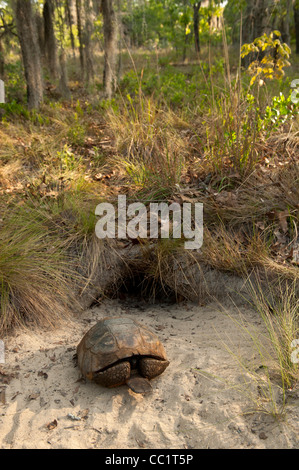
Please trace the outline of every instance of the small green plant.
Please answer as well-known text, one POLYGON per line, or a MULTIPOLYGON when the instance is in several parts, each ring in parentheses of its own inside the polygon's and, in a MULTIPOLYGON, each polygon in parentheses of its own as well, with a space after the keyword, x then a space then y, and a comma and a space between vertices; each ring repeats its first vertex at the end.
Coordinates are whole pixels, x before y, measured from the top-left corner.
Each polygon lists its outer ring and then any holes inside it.
POLYGON ((94 168, 98 168, 104 165, 106 157, 102 150, 101 149, 97 147, 93 147, 93 149, 89 151, 93 164, 94 168))
POLYGON ((77 112, 75 112, 73 121, 69 128, 67 135, 69 140, 70 144, 76 146, 80 146, 84 145, 85 139, 85 128, 80 121, 79 116, 77 112))
POLYGON ((82 117, 84 115, 84 111, 82 109, 81 104, 79 100, 77 100, 75 109, 76 111, 77 116, 82 117))
POLYGON ((7 119, 9 117, 22 117, 36 125, 42 126, 45 125, 49 125, 50 119, 46 116, 39 113, 35 110, 29 111, 25 105, 19 103, 15 100, 8 103, 0 104, 0 109, 3 109, 5 112, 4 119, 7 119))
POLYGON ((112 100, 105 99, 101 100, 99 104, 99 109, 104 111, 112 109, 115 113, 116 112, 119 110, 119 107, 117 102, 115 98, 110 99, 112 100))
POLYGON ((30 113, 26 107, 23 104, 19 103, 15 100, 12 101, 7 103, 1 104, 0 105, 0 109, 3 109, 5 112, 5 117, 17 116, 21 116, 28 120, 30 119, 30 113))
POLYGON ((57 154, 58 160, 59 158, 60 164, 62 169, 65 170, 71 171, 77 168, 78 164, 80 161, 71 150, 67 144, 65 144, 62 151, 58 151, 57 154))
POLYGON ((273 96, 271 105, 267 106, 263 118, 263 128, 266 129, 270 127, 271 130, 279 128, 282 124, 286 123, 287 120, 292 119, 298 114, 298 107, 292 99, 292 93, 286 98, 281 92, 278 96, 273 96))

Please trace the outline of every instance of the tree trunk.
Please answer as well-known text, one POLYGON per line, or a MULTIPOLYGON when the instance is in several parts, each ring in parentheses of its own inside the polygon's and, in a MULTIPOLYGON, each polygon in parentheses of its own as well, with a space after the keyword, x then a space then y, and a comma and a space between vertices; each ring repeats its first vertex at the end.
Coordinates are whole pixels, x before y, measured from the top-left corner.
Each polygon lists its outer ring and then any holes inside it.
POLYGON ((64 99, 71 99, 71 94, 68 85, 67 71, 66 62, 66 56, 64 47, 65 29, 65 18, 63 14, 63 10, 60 4, 56 4, 58 16, 59 36, 58 35, 59 47, 59 63, 60 67, 58 91, 64 99))
POLYGON ((44 5, 43 11, 44 25, 44 42, 46 61, 49 71, 52 77, 55 78, 57 77, 57 50, 55 34, 54 29, 53 19, 54 11, 54 6, 52 0, 45 0, 44 5))
POLYGON ((1 35, 0 37, 0 79, 4 80, 4 64, 5 66, 4 57, 4 50, 1 35))
MULTIPOLYGON (((270 21, 269 23, 270 8, 269 8, 271 0, 246 0, 247 4, 244 17, 242 29, 242 44, 249 43, 253 42, 254 39, 261 36, 265 33, 269 33, 271 28, 270 21)), ((243 66, 248 66, 253 59, 252 54, 248 54, 242 61, 243 66)))
POLYGON ((63 48, 61 48, 59 56, 60 66, 60 77, 59 86, 58 88, 59 92, 64 99, 70 99, 71 95, 70 90, 68 86, 68 81, 66 63, 65 52, 63 48))
POLYGON ((94 77, 93 57, 92 54, 91 43, 91 39, 93 27, 92 8, 92 4, 91 0, 85 0, 85 23, 84 32, 82 36, 84 47, 84 51, 85 59, 84 57, 85 69, 85 81, 88 86, 94 77))
POLYGON ((121 15, 121 0, 117 0, 117 21, 118 41, 118 50, 117 71, 117 81, 119 81, 121 77, 123 64, 122 61, 122 51, 124 36, 124 30, 121 15))
POLYGON ((295 26, 296 44, 296 54, 299 54, 299 1, 297 0, 296 1, 294 4, 294 20, 295 26))
POLYGON ((39 48, 35 23, 33 19, 31 0, 17 0, 15 13, 17 29, 21 47, 25 75, 27 86, 27 100, 29 109, 38 109, 43 100, 43 83, 39 48))
POLYGON ((69 27, 71 44, 72 49, 73 53, 73 56, 75 56, 75 40, 73 30, 73 25, 74 23, 71 10, 70 4, 70 0, 66 0, 66 7, 67 19, 69 27))
POLYGON ((38 41, 41 57, 41 59, 44 66, 45 52, 45 29, 44 20, 39 11, 40 10, 36 10, 35 12, 34 19, 36 23, 38 41))
POLYGON ((84 76, 85 63, 84 58, 84 46, 83 42, 82 21, 82 1, 80 0, 76 0, 76 4, 77 22, 77 28, 79 43, 80 64, 81 68, 81 75, 84 76))
POLYGON ((104 88, 105 95, 107 99, 111 99, 112 95, 115 90, 116 86, 116 67, 117 45, 117 22, 115 12, 113 6, 113 0, 103 0, 101 5, 104 23, 104 41, 105 55, 104 74, 103 78, 104 88))
POLYGON ((199 10, 201 6, 201 2, 196 2, 198 3, 194 3, 193 8, 193 24, 194 32, 195 46, 195 50, 197 54, 197 56, 200 52, 200 48, 199 31, 199 10))
POLYGON ((281 37, 282 41, 290 46, 290 22, 291 6, 292 0, 286 0, 285 9, 285 13, 282 18, 281 21, 280 27, 281 37))
POLYGON ((247 5, 244 17, 242 32, 243 32, 243 43, 251 43, 255 38, 259 37, 265 33, 269 33, 271 28, 269 19, 270 13, 270 0, 246 0, 247 5))

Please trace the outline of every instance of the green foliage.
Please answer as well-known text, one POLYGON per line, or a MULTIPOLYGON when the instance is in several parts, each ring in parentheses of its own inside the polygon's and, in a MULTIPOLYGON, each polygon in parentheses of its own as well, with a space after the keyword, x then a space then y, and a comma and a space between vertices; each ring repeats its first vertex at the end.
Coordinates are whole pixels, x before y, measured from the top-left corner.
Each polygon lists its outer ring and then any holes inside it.
POLYGON ((57 152, 57 156, 60 162, 60 163, 62 170, 67 170, 71 171, 76 169, 80 161, 66 144, 65 144, 62 150, 57 152))
POLYGON ((3 109, 5 112, 4 118, 11 116, 21 116, 28 120, 30 119, 30 113, 26 107, 22 104, 19 103, 14 100, 13 101, 6 103, 0 104, 0 109, 3 109))
MULTIPOLYGON (((185 48, 186 44, 190 45, 193 34, 193 7, 194 1, 179 0, 175 1, 171 0, 149 0, 146 2, 136 2, 132 11, 126 10, 122 20, 126 28, 130 33, 133 44, 138 47, 145 46, 155 50, 158 47, 165 47, 172 46, 179 53, 185 48)), ((211 40, 211 32, 209 24, 211 16, 219 16, 222 9, 220 0, 213 0, 205 7, 201 6, 200 11, 200 24, 199 31, 201 39, 205 42, 211 40)), ((220 36, 219 32, 215 31, 212 36, 218 40, 220 36)))
POLYGON ((106 99, 101 100, 99 104, 99 108, 104 111, 110 109, 111 109, 116 112, 118 111, 119 107, 119 106, 115 98, 110 99, 112 100, 106 99))
POLYGON ((20 60, 13 62, 5 63, 5 84, 6 100, 11 101, 16 100, 16 96, 18 97, 18 101, 25 101, 26 97, 26 90, 22 64, 20 60))
POLYGON ((286 98, 281 92, 278 96, 273 96, 271 105, 267 106, 265 112, 263 119, 263 126, 266 130, 269 126, 272 129, 277 129, 289 119, 293 119, 298 114, 299 110, 297 105, 292 100, 292 93, 286 98))
POLYGON ((203 62, 200 67, 194 66, 191 71, 185 72, 178 71, 175 66, 167 66, 162 69, 159 74, 151 69, 146 69, 142 71, 142 76, 138 76, 135 71, 131 70, 125 74, 120 84, 120 89, 122 93, 129 94, 133 97, 139 95, 140 89, 146 95, 152 95, 157 99, 162 100, 169 105, 182 108, 186 105, 201 107, 202 103, 206 102, 211 91, 211 83, 206 80, 205 76, 213 76, 223 72, 224 64, 224 58, 216 59, 210 68, 208 64, 203 62))
MULTIPOLYGON (((85 127, 81 122, 77 111, 76 111, 73 117, 73 121, 70 126, 68 132, 67 136, 70 144, 76 146, 81 146, 84 144, 85 140, 85 127)), ((77 110, 78 104, 78 102, 76 108, 77 110)))
POLYGON ((299 96, 298 98, 299 90, 299 79, 292 80, 291 87, 293 90, 291 94, 291 100, 293 104, 297 105, 299 102, 299 96))
POLYGON ((26 106, 13 100, 13 101, 6 103, 0 104, 0 109, 4 109, 5 113, 3 117, 3 121, 7 120, 10 118, 22 117, 36 125, 49 125, 50 121, 48 117, 43 115, 35 110, 29 111, 26 106))

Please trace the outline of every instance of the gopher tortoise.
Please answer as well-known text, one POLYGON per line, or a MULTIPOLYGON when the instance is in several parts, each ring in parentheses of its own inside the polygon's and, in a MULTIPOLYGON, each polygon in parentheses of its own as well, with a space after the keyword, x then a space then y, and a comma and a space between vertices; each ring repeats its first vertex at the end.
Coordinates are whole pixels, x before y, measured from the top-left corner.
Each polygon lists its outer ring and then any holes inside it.
POLYGON ((108 317, 101 320, 90 329, 85 335, 77 347, 77 358, 79 367, 83 376, 103 386, 110 387, 115 387, 126 383, 135 393, 145 393, 150 392, 152 388, 149 380, 159 375, 166 369, 169 364, 164 347, 154 333, 136 321, 129 318, 119 317, 108 317))

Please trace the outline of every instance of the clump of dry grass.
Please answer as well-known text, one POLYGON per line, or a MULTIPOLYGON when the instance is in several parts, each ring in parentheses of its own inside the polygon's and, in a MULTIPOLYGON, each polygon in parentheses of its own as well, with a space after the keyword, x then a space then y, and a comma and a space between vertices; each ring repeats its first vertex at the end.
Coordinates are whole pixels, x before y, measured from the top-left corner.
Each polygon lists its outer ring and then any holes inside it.
POLYGON ((271 346, 271 354, 272 361, 271 366, 274 374, 279 378, 281 386, 285 389, 290 389, 299 383, 299 367, 297 361, 292 360, 292 342, 298 339, 299 329, 299 322, 298 313, 299 309, 298 288, 298 283, 294 282, 287 282, 283 279, 279 279, 274 283, 270 284, 267 294, 261 286, 261 283, 257 282, 257 288, 252 289, 252 305, 259 313, 265 325, 271 346))
POLYGON ((240 357, 230 337, 230 343, 223 339, 224 345, 239 365, 243 379, 242 383, 231 385, 249 398, 251 406, 248 412, 261 412, 272 415, 276 420, 284 417, 288 408, 288 399, 297 388, 299 379, 299 369, 298 362, 293 359, 293 341, 297 339, 299 331, 298 314, 299 303, 298 298, 298 284, 287 282, 283 279, 276 278, 274 282, 269 279, 266 289, 258 274, 250 285, 251 300, 250 305, 259 313, 262 323, 257 327, 247 322, 240 311, 239 318, 231 316, 229 312, 223 308, 224 313, 229 316, 240 329, 246 340, 250 339, 253 346, 254 355, 252 360, 246 357, 240 357))
POLYGON ((58 240, 45 225, 34 219, 28 211, 27 218, 15 214, 6 219, 0 231, 0 300, 1 304, 0 317, 0 330, 8 329, 13 325, 25 323, 29 321, 39 324, 53 325, 66 318, 70 313, 69 302, 72 297, 70 288, 69 279, 71 271, 68 259, 58 240))
POLYGON ((149 190, 154 186, 159 185, 164 188, 178 184, 184 172, 187 155, 186 143, 182 136, 180 131, 186 124, 170 110, 162 110, 152 98, 146 98, 142 94, 134 101, 129 97, 123 101, 120 110, 108 110, 106 117, 108 130, 112 135, 117 156, 112 159, 111 164, 115 165, 125 173, 137 187, 146 186, 149 190))
POLYGON ((90 259, 84 255, 91 240, 95 237, 94 230, 96 221, 94 211, 99 199, 95 193, 87 191, 88 183, 77 181, 75 185, 67 190, 53 191, 53 195, 48 197, 37 194, 30 194, 16 206, 6 211, 1 222, 0 237, 0 331, 29 321, 40 324, 56 325, 80 307, 78 295, 79 290, 88 283, 89 269, 81 264, 95 263, 98 258, 90 259))
POLYGON ((199 258, 204 262, 208 264, 214 269, 231 272, 243 276, 251 268, 259 264, 263 258, 267 256, 268 250, 266 243, 258 235, 245 237, 242 232, 232 232, 221 223, 214 231, 207 228, 204 232, 204 241, 199 258))

